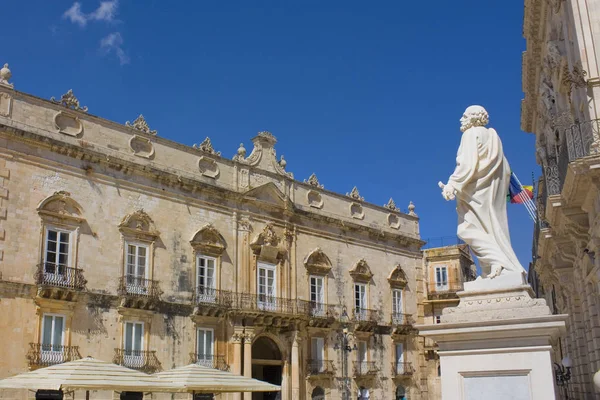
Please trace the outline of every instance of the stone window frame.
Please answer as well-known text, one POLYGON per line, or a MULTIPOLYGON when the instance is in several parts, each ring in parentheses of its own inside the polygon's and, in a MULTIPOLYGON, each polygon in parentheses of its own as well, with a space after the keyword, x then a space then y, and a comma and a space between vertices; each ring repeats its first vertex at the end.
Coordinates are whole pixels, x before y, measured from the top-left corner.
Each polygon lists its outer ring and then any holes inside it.
POLYGON ((307 272, 307 277, 308 297, 310 302, 311 288, 311 277, 323 277, 323 304, 328 306, 328 291, 329 277, 332 267, 331 262, 323 250, 319 246, 308 253, 303 262, 307 272))
POLYGON ((209 331, 212 333, 212 337, 211 350, 212 354, 211 355, 213 359, 212 361, 215 362, 217 355, 217 344, 216 335, 217 327, 205 324, 195 324, 195 340, 194 347, 195 355, 197 356, 199 355, 198 350, 199 352, 198 343, 198 332, 201 330, 205 331, 209 331))
POLYGON ((40 344, 42 343, 43 327, 43 321, 44 315, 59 315, 65 317, 63 328, 63 346, 71 346, 71 333, 72 321, 74 312, 75 302, 69 302, 58 300, 39 297, 35 299, 36 306, 37 324, 35 338, 35 343, 40 344))
POLYGON ((118 226, 121 233, 121 277, 125 278, 127 271, 127 253, 129 244, 147 247, 145 279, 153 280, 155 271, 155 243, 158 239, 160 234, 156 229, 153 221, 147 213, 142 209, 136 211, 126 215, 118 226))
POLYGON ((190 246, 192 247, 193 259, 193 289, 195 294, 198 287, 198 258, 202 257, 215 260, 214 290, 221 290, 221 284, 222 258, 227 246, 226 242, 221 234, 212 224, 208 223, 203 226, 194 233, 190 239, 190 246))
POLYGON ((152 311, 122 307, 118 308, 120 330, 119 335, 120 339, 119 344, 121 350, 124 350, 125 328, 125 323, 138 322, 143 322, 144 326, 143 341, 143 346, 142 351, 148 351, 150 343, 150 334, 152 327, 153 312, 152 311))
POLYGON ((328 290, 328 276, 326 275, 313 274, 309 274, 308 277, 308 296, 309 302, 312 302, 311 297, 312 284, 311 283, 312 278, 321 278, 322 280, 323 294, 322 305, 326 306, 329 304, 328 301, 328 294, 327 296, 328 290))

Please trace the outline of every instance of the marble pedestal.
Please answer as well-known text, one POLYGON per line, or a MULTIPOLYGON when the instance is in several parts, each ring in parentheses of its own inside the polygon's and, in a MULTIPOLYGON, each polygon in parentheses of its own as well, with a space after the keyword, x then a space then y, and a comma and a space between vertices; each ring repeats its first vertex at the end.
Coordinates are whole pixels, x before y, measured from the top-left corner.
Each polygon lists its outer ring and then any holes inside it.
POLYGON ((421 335, 435 340, 439 347, 438 353, 440 358, 442 395, 442 400, 542 400, 555 399, 555 383, 551 355, 552 345, 565 330, 566 315, 552 315, 544 299, 534 299, 532 290, 521 275, 496 277, 491 281, 483 278, 465 284, 465 290, 458 293, 460 300, 459 306, 444 309, 440 324, 416 326, 421 335))

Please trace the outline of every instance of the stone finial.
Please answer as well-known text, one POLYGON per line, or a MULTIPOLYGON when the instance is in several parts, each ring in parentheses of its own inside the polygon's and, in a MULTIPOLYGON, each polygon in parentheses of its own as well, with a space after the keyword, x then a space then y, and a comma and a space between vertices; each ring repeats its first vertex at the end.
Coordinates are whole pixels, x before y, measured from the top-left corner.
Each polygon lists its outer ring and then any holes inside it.
POLYGON ((271 132, 267 131, 261 131, 256 135, 259 137, 261 137, 269 140, 270 141, 276 142, 276 138, 275 137, 271 132))
POLYGON ((78 111, 87 112, 88 108, 87 106, 81 107, 79 101, 73 93, 72 89, 69 89, 68 92, 62 95, 60 100, 56 100, 55 97, 51 97, 51 101, 57 104, 61 104, 66 107, 70 109, 78 111))
POLYGON ((278 163, 284 170, 286 168, 287 162, 284 158, 284 157, 282 154, 278 163))
POLYGON ((154 130, 151 130, 144 117, 141 113, 134 121, 133 123, 130 123, 130 121, 126 121, 125 125, 132 128, 145 133, 147 134, 156 135, 158 131, 154 130))
POLYGON ((364 197, 361 197, 358 190, 356 186, 355 186, 350 193, 346 193, 346 196, 359 201, 364 201, 364 197))
POLYGON ((309 180, 304 180, 304 183, 306 183, 312 186, 314 186, 318 188, 323 188, 325 187, 321 184, 319 182, 315 173, 314 173, 307 179, 309 180))
POLYGON ((194 143, 193 148, 197 149, 206 153, 218 156, 222 155, 221 154, 221 152, 219 152, 215 151, 212 145, 211 141, 209 137, 206 137, 204 141, 199 145, 195 144, 194 143))
POLYGON ((390 198, 387 204, 384 205, 384 207, 392 211, 398 211, 398 209, 393 199, 391 198, 390 198))
POLYGON ((246 154, 246 150, 243 144, 244 143, 240 143, 237 153, 233 158, 234 161, 240 161, 245 159, 246 154))
POLYGON ((417 217, 418 216, 415 212, 415 208, 416 208, 413 202, 411 200, 408 207, 409 215, 417 217))
POLYGON ((0 69, 0 85, 7 86, 5 87, 13 88, 13 84, 8 82, 12 75, 11 71, 10 71, 8 63, 5 63, 3 67, 3 68, 0 69))

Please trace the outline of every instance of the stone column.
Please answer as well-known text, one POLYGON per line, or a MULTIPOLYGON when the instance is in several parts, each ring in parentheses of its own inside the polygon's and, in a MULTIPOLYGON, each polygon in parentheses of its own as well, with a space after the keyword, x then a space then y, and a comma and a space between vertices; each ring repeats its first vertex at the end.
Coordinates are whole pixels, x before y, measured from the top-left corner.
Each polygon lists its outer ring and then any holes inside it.
MULTIPOLYGON (((254 337, 254 333, 250 331, 250 332, 246 331, 244 334, 244 360, 243 375, 250 378, 252 377, 252 341, 254 337)), ((252 392, 244 392, 244 400, 252 400, 252 392)))
MULTIPOLYGON (((232 338, 233 346, 233 373, 240 375, 242 375, 242 347, 243 333, 235 332, 232 338)), ((239 392, 234 394, 233 399, 236 400, 241 400, 243 396, 239 392)))
POLYGON ((293 335, 292 341, 291 358, 291 378, 292 400, 299 400, 300 396, 300 362, 299 358, 300 348, 300 344, 302 340, 298 331, 295 331, 293 335))

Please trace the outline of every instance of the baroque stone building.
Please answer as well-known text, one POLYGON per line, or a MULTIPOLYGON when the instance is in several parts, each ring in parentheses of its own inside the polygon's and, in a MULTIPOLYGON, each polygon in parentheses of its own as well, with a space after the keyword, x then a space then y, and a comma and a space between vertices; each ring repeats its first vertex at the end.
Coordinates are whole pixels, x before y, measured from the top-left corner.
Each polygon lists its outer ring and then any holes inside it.
POLYGON ((542 167, 543 175, 539 181, 537 202, 539 221, 534 233, 532 262, 529 279, 538 294, 545 297, 554 313, 569 314, 567 335, 556 346, 555 362, 560 363, 563 356, 571 356, 573 363, 570 380, 565 388, 571 399, 600 399, 593 389, 592 376, 600 367, 600 324, 599 285, 600 225, 600 168, 599 104, 600 96, 600 9, 597 1, 570 0, 525 0, 524 33, 527 47, 523 57, 523 87, 525 97, 522 103, 521 126, 523 131, 535 133, 537 162, 542 167))
MULTIPOLYGON (((411 326, 417 320, 417 298, 422 295, 422 267, 418 218, 411 202, 407 213, 401 212, 391 199, 384 207, 367 203, 356 188, 344 196, 325 189, 314 174, 306 181, 295 180, 283 157, 276 158, 274 135, 263 131, 252 139, 254 147, 248 156, 242 144, 231 160, 213 148, 209 138, 191 148, 156 135, 141 115, 132 123, 120 124, 89 114, 71 90, 60 99, 45 100, 12 89, 7 65, 0 73, 0 332, 0 378, 87 355, 151 373, 195 362, 283 385, 281 399, 340 399, 360 393, 373 398, 427 398, 420 367, 422 345, 411 326), (340 348, 344 328, 349 331, 350 351, 340 348)), ((233 399, 271 399, 275 394, 244 394, 222 396, 233 399)), ((0 391, 0 397, 25 398, 28 394, 20 391, 0 391)))

